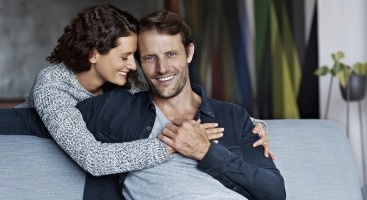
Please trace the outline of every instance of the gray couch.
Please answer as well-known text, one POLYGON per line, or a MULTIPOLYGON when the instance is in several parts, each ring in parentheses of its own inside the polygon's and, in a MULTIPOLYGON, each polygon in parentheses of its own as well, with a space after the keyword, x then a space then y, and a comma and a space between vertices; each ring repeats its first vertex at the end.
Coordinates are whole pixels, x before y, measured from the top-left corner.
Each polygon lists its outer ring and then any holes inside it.
MULTIPOLYGON (((362 200, 362 194, 357 175, 356 168, 350 146, 343 127, 334 122, 326 120, 267 120, 271 146, 277 157, 276 164, 284 177, 288 200, 362 200)), ((0 158, 1 162, 0 171, 0 199, 13 200, 28 199, 56 199, 61 200, 82 199, 85 178, 85 174, 52 140, 39 138, 31 136, 0 136, 0 158)))

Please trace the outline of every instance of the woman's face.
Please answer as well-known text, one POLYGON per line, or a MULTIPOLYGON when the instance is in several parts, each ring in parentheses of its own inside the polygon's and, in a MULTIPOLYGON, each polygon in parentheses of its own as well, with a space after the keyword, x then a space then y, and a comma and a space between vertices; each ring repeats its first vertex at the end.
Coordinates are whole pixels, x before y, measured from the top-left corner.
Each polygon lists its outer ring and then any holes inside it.
POLYGON ((131 34, 130 36, 118 38, 117 43, 118 41, 118 46, 110 50, 108 54, 102 55, 95 51, 94 55, 90 59, 92 66, 91 70, 93 70, 96 79, 100 79, 102 84, 106 81, 110 82, 117 85, 121 86, 125 84, 127 80, 127 76, 128 72, 132 70, 132 71, 136 70, 136 62, 134 57, 134 53, 137 49, 137 34, 131 34))

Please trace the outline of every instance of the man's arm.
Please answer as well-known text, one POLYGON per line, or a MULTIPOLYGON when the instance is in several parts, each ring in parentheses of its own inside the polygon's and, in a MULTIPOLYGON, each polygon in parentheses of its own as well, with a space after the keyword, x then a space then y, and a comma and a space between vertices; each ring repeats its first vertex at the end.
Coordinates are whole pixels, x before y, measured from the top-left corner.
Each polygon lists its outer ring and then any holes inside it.
POLYGON ((10 108, 6 109, 0 109, 0 135, 32 135, 44 138, 52 138, 36 111, 32 108, 10 108))
POLYGON ((245 119, 245 123, 242 123, 242 130, 239 130, 240 133, 235 133, 225 132, 223 138, 228 137, 235 137, 230 140, 239 140, 240 142, 231 144, 230 148, 223 147, 219 138, 219 143, 209 142, 197 121, 190 121, 183 123, 179 126, 169 125, 167 127, 159 137, 163 141, 174 148, 179 152, 186 156, 193 158, 199 161, 198 168, 207 173, 227 187, 249 198, 262 199, 285 199, 285 194, 284 181, 279 171, 275 166, 272 160, 263 156, 263 148, 259 147, 253 148, 252 143, 257 140, 257 136, 251 133, 252 125, 248 117, 246 118, 247 113, 243 113, 243 119, 245 119))
POLYGON ((263 149, 260 147, 253 148, 251 144, 255 140, 250 140, 248 141, 243 141, 240 149, 243 153, 243 156, 231 151, 219 144, 211 143, 210 148, 198 165, 198 168, 212 176, 227 187, 249 198, 248 194, 255 199, 285 199, 285 194, 284 181, 279 171, 272 162, 271 159, 267 159, 263 157, 263 149))

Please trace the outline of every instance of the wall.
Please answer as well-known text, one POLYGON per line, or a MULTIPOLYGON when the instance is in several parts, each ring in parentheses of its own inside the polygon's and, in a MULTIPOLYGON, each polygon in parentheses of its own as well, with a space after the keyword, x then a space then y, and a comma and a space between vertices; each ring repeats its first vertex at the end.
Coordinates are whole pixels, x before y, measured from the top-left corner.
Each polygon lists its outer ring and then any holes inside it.
MULTIPOLYGON (((341 50, 345 53, 345 63, 352 64, 357 61, 367 61, 367 25, 366 21, 367 17, 367 1, 363 0, 319 0, 318 3, 319 24, 318 22, 319 32, 319 59, 320 65, 332 65, 331 53, 341 50)), ((361 183, 363 183, 362 156, 361 142, 366 146, 367 114, 367 97, 361 102, 361 113, 362 111, 364 141, 361 141, 358 102, 350 102, 350 121, 349 130, 350 140, 360 176, 361 183)), ((347 126, 347 103, 342 98, 336 78, 333 82, 332 93, 328 115, 328 119, 335 121, 341 124, 345 127, 347 126)), ((330 76, 320 78, 320 101, 321 116, 325 116, 325 112, 327 97, 329 86, 330 76)), ((333 145, 332 141, 329 145, 333 145)))
POLYGON ((108 3, 116 6, 123 10, 128 10, 137 17, 147 14, 157 9, 163 8, 163 0, 151 0, 147 1, 127 0, 80 0, 76 1, 72 0, 1 0, 0 3, 0 94, 0 100, 22 99, 27 97, 34 79, 40 70, 48 65, 46 58, 51 53, 63 31, 64 27, 72 17, 81 10, 89 6, 97 4, 108 3))

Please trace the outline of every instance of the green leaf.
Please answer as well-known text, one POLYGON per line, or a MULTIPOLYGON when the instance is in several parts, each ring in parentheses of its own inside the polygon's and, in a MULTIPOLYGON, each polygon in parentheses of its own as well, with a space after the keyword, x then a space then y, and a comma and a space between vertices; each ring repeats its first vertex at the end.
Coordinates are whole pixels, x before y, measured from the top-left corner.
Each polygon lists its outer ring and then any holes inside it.
POLYGON ((341 66, 339 62, 335 62, 331 70, 331 74, 334 76, 341 70, 341 66))
POLYGON ((314 74, 318 76, 323 76, 329 73, 330 72, 329 67, 325 66, 321 66, 323 67, 319 67, 319 68, 315 70, 314 74))
POLYGON ((359 75, 367 75, 367 62, 365 63, 358 62, 353 65, 353 69, 352 69, 354 73, 354 74, 359 75))
POLYGON ((340 60, 345 57, 344 54, 344 52, 340 51, 339 51, 336 53, 338 57, 338 60, 340 60))
POLYGON ((343 70, 339 71, 336 75, 337 79, 338 78, 340 85, 344 88, 346 88, 346 86, 348 82, 350 73, 349 70, 343 70))
POLYGON ((332 60, 335 62, 333 63, 338 62, 339 58, 338 60, 337 54, 333 53, 332 55, 331 53, 332 60))
POLYGON ((339 51, 335 53, 334 53, 331 55, 334 62, 335 63, 339 63, 342 58, 344 58, 344 52, 340 51, 339 51))

